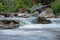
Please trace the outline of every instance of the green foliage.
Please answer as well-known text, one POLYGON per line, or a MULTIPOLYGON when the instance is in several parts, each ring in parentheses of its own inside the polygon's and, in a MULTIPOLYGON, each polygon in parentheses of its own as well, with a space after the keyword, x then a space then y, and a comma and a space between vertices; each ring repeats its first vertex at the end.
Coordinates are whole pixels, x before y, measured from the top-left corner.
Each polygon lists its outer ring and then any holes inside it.
POLYGON ((14 2, 14 0, 3 0, 2 2, 5 7, 3 8, 5 8, 4 12, 13 12, 15 8, 13 7, 15 7, 14 2))
POLYGON ((12 12, 14 9, 14 4, 13 6, 14 1, 12 0, 2 0, 0 3, 0 13, 1 11, 6 13, 7 12, 12 12))
MULTIPOLYGON (((32 1, 33 0, 0 0, 0 12, 5 12, 5 13, 9 12, 13 12, 19 9, 19 8, 23 8, 22 7, 26 9, 27 10, 33 6, 32 1)), ((40 0, 37 0, 38 3, 40 3, 40 0)))
POLYGON ((31 6, 32 8, 32 0, 22 0, 26 6, 30 8, 31 6))
POLYGON ((37 0, 38 5, 41 1, 42 0, 37 0))
POLYGON ((0 1, 0 11, 3 11, 4 7, 0 1))
POLYGON ((16 0, 15 3, 15 9, 19 10, 18 9, 26 6, 24 4, 23 1, 20 0, 16 0))
POLYGON ((17 10, 22 7, 27 9, 27 7, 22 0, 2 0, 0 3, 0 11, 7 12, 13 12, 17 10))
POLYGON ((51 6, 54 12, 55 13, 56 13, 60 12, 60 0, 56 0, 51 6))

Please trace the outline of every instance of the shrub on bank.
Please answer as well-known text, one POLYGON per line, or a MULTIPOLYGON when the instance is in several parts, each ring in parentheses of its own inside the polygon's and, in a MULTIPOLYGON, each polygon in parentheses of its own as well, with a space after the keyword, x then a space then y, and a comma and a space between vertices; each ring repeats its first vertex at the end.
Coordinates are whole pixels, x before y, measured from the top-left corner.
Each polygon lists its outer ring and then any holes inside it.
POLYGON ((2 11, 3 12, 7 12, 5 13, 9 12, 13 12, 17 10, 22 7, 25 7, 23 8, 27 9, 27 7, 22 0, 1 0, 0 3, 0 13, 2 11))
MULTIPOLYGON (((26 9, 27 10, 33 6, 32 1, 33 0, 0 0, 0 13, 2 11, 3 12, 7 12, 5 13, 9 12, 13 12, 17 10, 22 7, 26 9)), ((38 0, 38 4, 39 2, 41 0, 38 0)))
POLYGON ((56 14, 56 13, 60 12, 60 0, 56 0, 51 6, 51 8, 52 8, 54 13, 56 14))

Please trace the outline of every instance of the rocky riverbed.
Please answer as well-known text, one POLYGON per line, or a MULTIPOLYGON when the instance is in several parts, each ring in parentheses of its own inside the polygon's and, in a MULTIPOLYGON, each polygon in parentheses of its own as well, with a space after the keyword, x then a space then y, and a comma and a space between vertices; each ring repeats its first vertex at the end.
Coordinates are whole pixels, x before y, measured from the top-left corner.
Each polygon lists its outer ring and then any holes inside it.
POLYGON ((0 28, 10 29, 15 28, 20 26, 18 25, 20 25, 18 20, 0 20, 0 28))
MULTIPOLYGON (((51 24, 33 24, 33 23, 29 23, 33 21, 34 21, 33 18, 28 18, 28 19, 25 19, 25 20, 19 19, 19 18, 14 18, 14 19, 11 18, 10 19, 15 20, 15 19, 22 20, 21 22, 21 25, 23 24, 23 26, 20 26, 18 28, 14 28, 14 29, 2 29, 0 28, 0 40, 60 40, 60 24, 58 24, 56 21, 58 21, 59 19, 57 19, 55 18, 55 19, 53 18, 53 19, 51 19, 51 21, 54 19, 55 20, 54 22, 56 23, 54 23, 52 22, 51 24), (25 20, 27 20, 26 22, 25 20), (29 22, 28 20, 30 20, 29 22)), ((5 18, 5 19, 9 19, 9 18, 5 18)), ((35 19, 35 18, 34 18, 35 19)))

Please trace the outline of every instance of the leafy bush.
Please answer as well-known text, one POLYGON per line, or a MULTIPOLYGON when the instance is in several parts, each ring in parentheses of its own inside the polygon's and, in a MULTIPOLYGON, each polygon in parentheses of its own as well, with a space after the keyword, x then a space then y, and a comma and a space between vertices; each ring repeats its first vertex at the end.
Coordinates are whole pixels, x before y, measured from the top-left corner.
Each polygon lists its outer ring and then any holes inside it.
POLYGON ((52 8, 54 13, 56 13, 60 12, 60 0, 56 0, 51 6, 51 8, 52 8))
POLYGON ((0 12, 3 11, 4 7, 0 1, 0 12))
POLYGON ((27 7, 22 0, 4 0, 0 1, 0 11, 5 12, 13 12, 17 10, 22 7, 27 9, 27 7))
MULTIPOLYGON (((5 13, 9 12, 13 12, 17 10, 22 7, 26 9, 28 9, 32 7, 33 6, 32 1, 33 0, 0 0, 0 13, 2 11, 3 12, 7 12, 5 13)), ((40 0, 37 0, 38 3, 40 3, 40 0)))
POLYGON ((37 0, 38 5, 41 1, 42 0, 37 0))
POLYGON ((22 0, 26 6, 30 7, 28 8, 32 7, 32 0, 22 0))

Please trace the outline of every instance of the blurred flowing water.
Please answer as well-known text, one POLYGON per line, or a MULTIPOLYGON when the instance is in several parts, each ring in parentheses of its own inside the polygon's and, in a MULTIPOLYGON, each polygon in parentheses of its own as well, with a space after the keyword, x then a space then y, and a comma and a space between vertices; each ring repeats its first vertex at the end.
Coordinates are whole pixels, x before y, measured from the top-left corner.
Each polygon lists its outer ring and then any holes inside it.
MULTIPOLYGON (((36 22, 36 18, 35 17, 34 18, 30 17, 30 18, 25 18, 25 19, 24 18, 4 18, 8 20, 11 20, 12 19, 12 20, 20 20, 20 27, 19 28, 15 28, 15 29, 0 29, 0 40, 60 40, 60 18, 58 19, 57 18, 49 19, 48 20, 51 20, 52 22, 51 24, 33 24, 33 21, 34 23, 36 22), (59 21, 58 21, 59 20, 59 21)), ((1 18, 0 18, 1 19, 1 18)))

